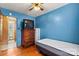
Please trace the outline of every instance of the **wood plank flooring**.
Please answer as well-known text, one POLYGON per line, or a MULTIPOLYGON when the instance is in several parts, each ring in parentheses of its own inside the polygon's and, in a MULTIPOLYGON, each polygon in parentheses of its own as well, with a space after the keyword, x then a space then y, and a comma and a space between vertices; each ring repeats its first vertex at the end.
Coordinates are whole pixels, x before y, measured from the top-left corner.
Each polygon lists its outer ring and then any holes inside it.
POLYGON ((44 56, 40 53, 39 53, 35 46, 36 45, 26 48, 24 48, 20 47, 22 48, 17 48, 5 50, 0 50, 0 56, 44 56))

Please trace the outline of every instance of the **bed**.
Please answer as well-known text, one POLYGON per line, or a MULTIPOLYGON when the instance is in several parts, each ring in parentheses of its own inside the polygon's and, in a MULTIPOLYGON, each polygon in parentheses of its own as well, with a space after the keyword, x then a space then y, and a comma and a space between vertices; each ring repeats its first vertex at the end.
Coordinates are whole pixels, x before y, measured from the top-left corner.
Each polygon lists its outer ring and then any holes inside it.
POLYGON ((37 49, 44 54, 50 56, 79 56, 79 45, 75 44, 62 41, 59 41, 54 39, 50 39, 46 38, 47 39, 38 40, 35 42, 36 44, 37 49))

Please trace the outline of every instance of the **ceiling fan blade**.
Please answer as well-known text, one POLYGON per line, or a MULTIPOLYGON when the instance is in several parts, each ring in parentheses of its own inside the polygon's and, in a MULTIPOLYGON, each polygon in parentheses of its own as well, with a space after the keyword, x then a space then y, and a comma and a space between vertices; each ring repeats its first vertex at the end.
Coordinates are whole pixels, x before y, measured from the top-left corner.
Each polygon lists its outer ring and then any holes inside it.
POLYGON ((40 10, 43 11, 44 9, 40 7, 40 10))
POLYGON ((28 10, 30 11, 34 8, 33 7, 28 10))

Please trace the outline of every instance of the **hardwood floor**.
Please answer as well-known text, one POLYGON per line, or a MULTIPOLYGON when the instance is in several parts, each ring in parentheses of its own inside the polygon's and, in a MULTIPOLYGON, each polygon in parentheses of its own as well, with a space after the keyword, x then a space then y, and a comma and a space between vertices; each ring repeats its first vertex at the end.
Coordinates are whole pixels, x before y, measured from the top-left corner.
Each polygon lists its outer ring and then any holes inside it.
POLYGON ((39 53, 35 46, 36 45, 26 48, 24 48, 20 47, 22 48, 17 48, 5 50, 0 50, 0 56, 44 56, 40 53, 39 53))

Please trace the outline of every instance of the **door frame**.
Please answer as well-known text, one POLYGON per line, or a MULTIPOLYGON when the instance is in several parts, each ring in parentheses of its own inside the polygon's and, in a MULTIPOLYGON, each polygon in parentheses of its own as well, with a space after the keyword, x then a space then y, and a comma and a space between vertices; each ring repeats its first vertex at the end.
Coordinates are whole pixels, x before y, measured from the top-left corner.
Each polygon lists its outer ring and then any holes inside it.
MULTIPOLYGON (((15 17, 12 17, 12 16, 8 16, 8 22, 11 18, 13 21, 15 21, 15 26, 17 25, 16 22, 18 20, 15 17)), ((15 27, 15 33, 16 33, 16 30, 17 28, 15 27)), ((16 34, 15 34, 15 41, 16 41, 16 34)), ((9 36, 8 36, 8 39, 9 39, 9 36)), ((9 27, 8 28, 9 29, 9 27)), ((10 35, 8 34, 8 35, 10 35)), ((9 32, 8 32, 9 33, 9 32)))

